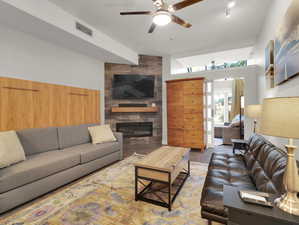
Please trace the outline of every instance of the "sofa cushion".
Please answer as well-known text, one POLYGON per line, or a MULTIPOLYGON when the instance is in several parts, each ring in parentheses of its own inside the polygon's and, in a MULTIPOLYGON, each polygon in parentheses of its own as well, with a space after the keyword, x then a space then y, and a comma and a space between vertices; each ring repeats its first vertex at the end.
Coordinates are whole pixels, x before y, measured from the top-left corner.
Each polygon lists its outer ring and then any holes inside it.
POLYGON ((245 155, 245 159, 247 167, 249 170, 254 183, 259 191, 271 193, 276 194, 280 194, 284 192, 283 181, 283 176, 287 162, 287 156, 286 152, 278 148, 271 143, 262 136, 255 134, 250 138, 249 143, 249 151, 245 155))
POLYGON ((2 193, 35 181, 48 176, 75 166, 80 164, 80 156, 73 154, 65 153, 62 151, 58 150, 56 151, 51 151, 34 155, 28 156, 26 160, 3 169, 0 169, 0 193, 2 193))
POLYGON ((232 154, 228 154, 214 153, 211 158, 210 162, 207 176, 205 181, 204 188, 202 194, 201 203, 202 209, 208 212, 222 216, 227 218, 227 211, 224 206, 223 201, 223 186, 226 185, 236 186, 245 189, 256 190, 256 189, 250 177, 247 169, 244 163, 243 158, 232 154))
POLYGON ((32 155, 35 154, 59 149, 57 128, 55 127, 52 127, 48 128, 39 128, 29 129, 18 131, 17 130, 17 134, 20 140, 25 152, 26 156, 32 155))
POLYGON ((120 150, 120 146, 118 142, 108 142, 110 143, 106 143, 94 145, 95 144, 90 143, 79 145, 64 149, 63 152, 72 152, 72 154, 79 154, 81 159, 81 164, 83 164, 94 160, 105 156, 112 153, 120 150))
POLYGON ((100 124, 81 124, 83 125, 70 126, 62 127, 58 127, 59 147, 61 149, 69 148, 70 147, 87 143, 91 142, 91 138, 88 129, 88 127, 98 125, 100 124))

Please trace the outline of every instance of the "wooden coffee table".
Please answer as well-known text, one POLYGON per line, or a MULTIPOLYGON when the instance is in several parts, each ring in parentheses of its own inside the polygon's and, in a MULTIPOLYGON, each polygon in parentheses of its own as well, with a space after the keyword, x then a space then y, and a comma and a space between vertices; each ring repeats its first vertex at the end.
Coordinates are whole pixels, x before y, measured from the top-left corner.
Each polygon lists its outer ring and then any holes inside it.
POLYGON ((189 155, 190 149, 177 147, 163 146, 144 157, 144 158, 135 164, 135 199, 136 201, 140 200, 167 208, 171 211, 172 205, 184 184, 186 180, 190 175, 190 164, 189 155))

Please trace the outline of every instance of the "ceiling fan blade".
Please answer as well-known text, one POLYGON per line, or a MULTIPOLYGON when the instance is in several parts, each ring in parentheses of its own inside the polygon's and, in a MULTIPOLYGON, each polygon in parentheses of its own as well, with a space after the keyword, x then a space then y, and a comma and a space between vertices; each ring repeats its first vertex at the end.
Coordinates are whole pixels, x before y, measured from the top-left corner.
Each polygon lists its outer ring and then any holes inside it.
POLYGON ((174 15, 172 15, 172 20, 173 22, 178 24, 186 28, 190 28, 192 25, 189 23, 174 15))
POLYGON ((154 29, 155 31, 156 26, 155 22, 154 24, 153 22, 148 32, 149 33, 153 33, 154 29))
POLYGON ((172 8, 176 11, 177 11, 184 8, 199 2, 204 1, 202 0, 184 0, 184 1, 177 3, 173 5, 172 4, 172 8))
POLYGON ((137 11, 133 12, 120 12, 120 15, 150 15, 153 13, 150 11, 137 11))

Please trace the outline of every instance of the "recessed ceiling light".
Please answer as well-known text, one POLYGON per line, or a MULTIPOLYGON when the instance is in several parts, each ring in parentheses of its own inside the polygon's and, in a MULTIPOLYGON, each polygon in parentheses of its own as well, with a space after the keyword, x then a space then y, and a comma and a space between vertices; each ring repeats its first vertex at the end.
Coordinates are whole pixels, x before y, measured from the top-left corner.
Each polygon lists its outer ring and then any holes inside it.
POLYGON ((230 0, 227 5, 227 7, 231 9, 231 8, 235 7, 236 3, 236 1, 234 0, 230 0))

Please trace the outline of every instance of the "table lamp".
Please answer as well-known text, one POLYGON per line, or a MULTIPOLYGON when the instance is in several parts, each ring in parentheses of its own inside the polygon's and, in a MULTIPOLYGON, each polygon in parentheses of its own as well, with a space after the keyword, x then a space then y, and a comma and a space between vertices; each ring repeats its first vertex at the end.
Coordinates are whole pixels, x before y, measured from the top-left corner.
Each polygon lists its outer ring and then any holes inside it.
POLYGON ((261 110, 262 106, 260 105, 249 105, 245 107, 245 116, 249 117, 250 118, 254 119, 254 128, 253 132, 256 133, 256 129, 257 119, 259 119, 261 116, 261 110))
POLYGON ((293 139, 299 139, 299 97, 290 97, 288 98, 275 98, 265 99, 262 108, 260 129, 259 132, 265 135, 286 138, 288 138, 289 142, 286 146, 288 157, 288 159, 283 179, 283 183, 286 190, 286 193, 279 198, 275 200, 277 207, 291 214, 295 215, 299 215, 299 200, 298 196, 299 188, 299 179, 298 170, 296 162, 295 155, 296 146, 294 144, 293 139))

